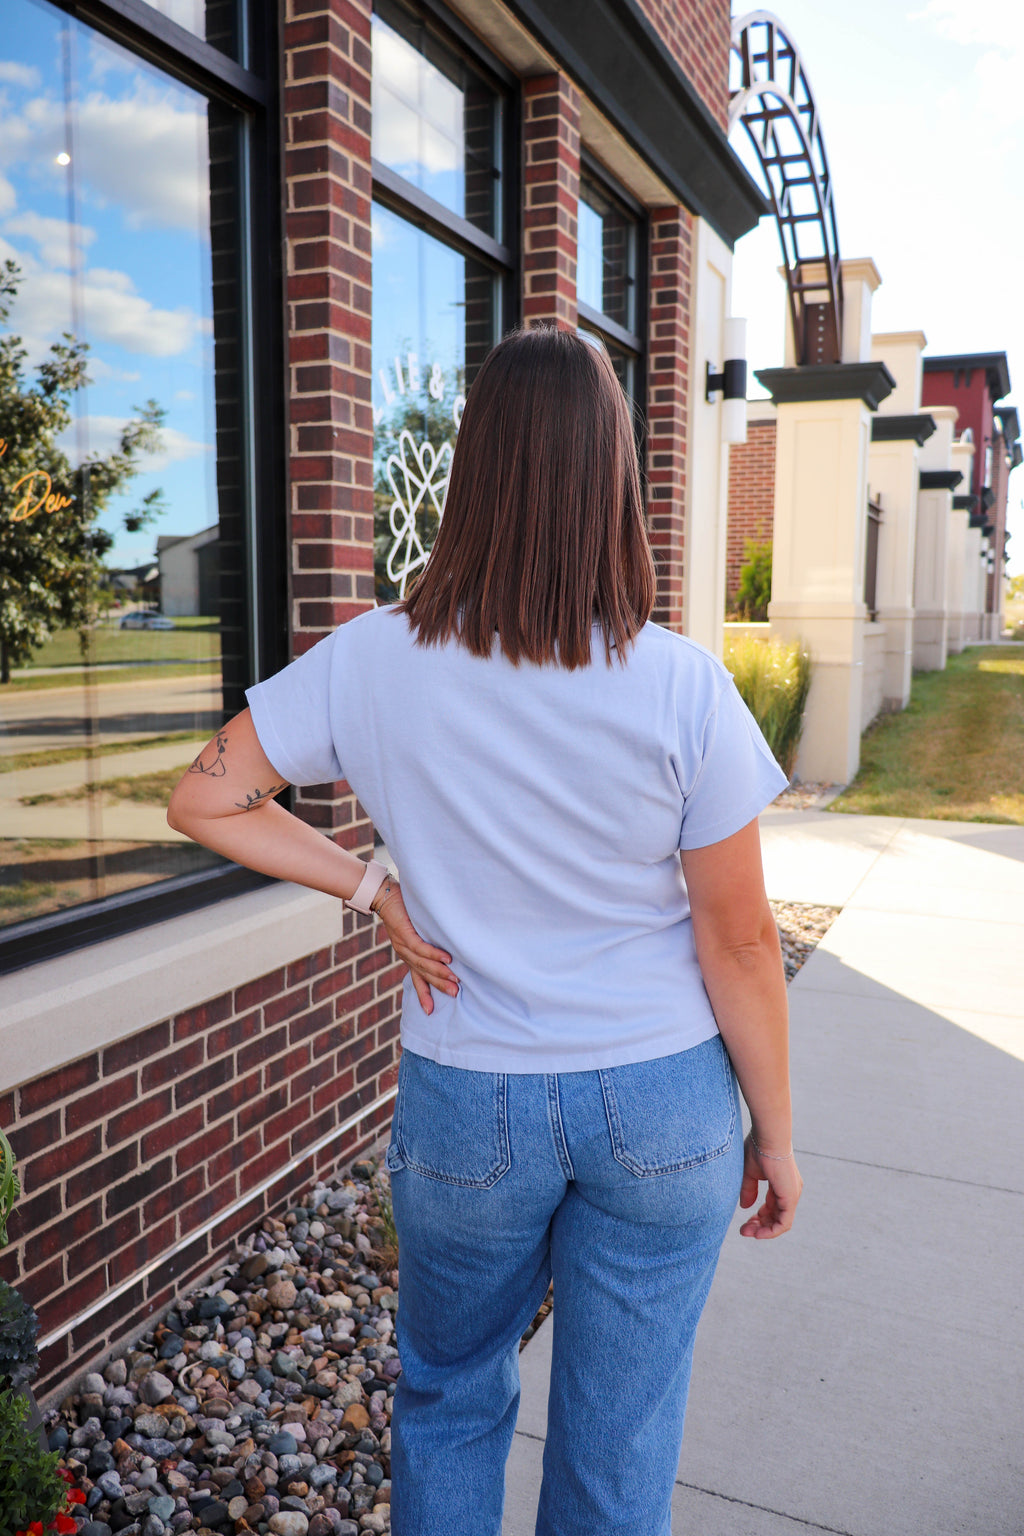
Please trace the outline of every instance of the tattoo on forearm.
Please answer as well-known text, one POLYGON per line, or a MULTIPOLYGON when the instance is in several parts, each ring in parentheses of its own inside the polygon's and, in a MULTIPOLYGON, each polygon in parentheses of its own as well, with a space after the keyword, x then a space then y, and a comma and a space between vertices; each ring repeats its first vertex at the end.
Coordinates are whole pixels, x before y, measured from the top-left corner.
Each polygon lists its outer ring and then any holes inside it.
POLYGON ((203 758, 208 749, 198 755, 188 769, 189 773, 196 773, 216 777, 223 777, 226 773, 226 767, 223 760, 228 738, 225 732, 221 731, 217 734, 215 742, 215 756, 203 758))
POLYGON ((245 802, 235 802, 237 807, 246 811, 253 809, 270 799, 287 787, 285 783, 274 785, 266 790, 257 789, 251 793, 247 792, 245 802))

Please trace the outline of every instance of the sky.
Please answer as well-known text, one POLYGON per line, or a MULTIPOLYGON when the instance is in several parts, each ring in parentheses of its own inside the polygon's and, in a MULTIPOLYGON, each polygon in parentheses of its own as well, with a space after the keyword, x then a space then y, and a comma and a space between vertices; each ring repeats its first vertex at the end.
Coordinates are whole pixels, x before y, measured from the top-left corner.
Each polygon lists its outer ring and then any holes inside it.
MULTIPOLYGON (((832 175, 840 251, 844 258, 872 257, 883 279, 873 301, 872 327, 875 332, 922 330, 930 353, 1006 351, 1012 388, 1007 400, 1024 416, 1024 126, 1024 0, 779 0, 773 9, 798 49, 814 92, 832 175)), ((767 218, 735 247, 732 312, 748 318, 748 359, 751 370, 783 363, 785 288, 779 275, 780 249, 774 220, 767 218)), ((1015 470, 1009 481, 1010 573, 1024 572, 1024 469, 1015 470)), ((739 151, 741 130, 731 140, 739 151)), ((750 8, 736 5, 734 17, 750 8)))

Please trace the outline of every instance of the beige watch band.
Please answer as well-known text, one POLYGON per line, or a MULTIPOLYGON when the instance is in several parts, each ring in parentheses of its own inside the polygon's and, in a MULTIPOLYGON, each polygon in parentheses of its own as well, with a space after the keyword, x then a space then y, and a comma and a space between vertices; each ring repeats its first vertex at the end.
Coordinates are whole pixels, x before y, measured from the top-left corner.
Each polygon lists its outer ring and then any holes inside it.
POLYGON ((367 915, 371 915, 371 904, 390 872, 386 866, 372 860, 367 863, 365 872, 354 894, 346 900, 345 905, 352 909, 367 915))

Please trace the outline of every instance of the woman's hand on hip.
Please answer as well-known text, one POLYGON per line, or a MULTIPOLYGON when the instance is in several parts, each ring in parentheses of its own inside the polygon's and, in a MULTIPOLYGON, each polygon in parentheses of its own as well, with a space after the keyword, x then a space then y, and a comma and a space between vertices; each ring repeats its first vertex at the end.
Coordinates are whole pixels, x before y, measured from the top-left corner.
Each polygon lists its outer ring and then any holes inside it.
POLYGON ((417 932, 406 909, 400 885, 393 880, 390 894, 377 910, 377 914, 387 931, 389 939, 398 958, 408 966, 419 1002, 425 1013, 430 1014, 434 1010, 430 987, 435 987, 451 996, 457 996, 460 984, 450 968, 452 957, 447 952, 426 942, 417 932))
POLYGON ((791 1153, 785 1157, 770 1157, 758 1151, 752 1137, 747 1136, 744 1148, 745 1159, 740 1198, 740 1207, 747 1210, 756 1203, 760 1181, 767 1181, 768 1188, 764 1201, 755 1213, 740 1227, 740 1235, 757 1239, 774 1238, 789 1230, 792 1225, 803 1184, 795 1159, 791 1153))

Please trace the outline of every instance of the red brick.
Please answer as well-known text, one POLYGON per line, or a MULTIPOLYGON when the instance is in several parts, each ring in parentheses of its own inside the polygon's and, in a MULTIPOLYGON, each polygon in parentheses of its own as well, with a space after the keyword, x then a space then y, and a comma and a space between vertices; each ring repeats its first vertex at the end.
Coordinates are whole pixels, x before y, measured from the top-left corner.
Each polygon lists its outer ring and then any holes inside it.
POLYGON ((102 1069, 105 1076, 111 1076, 139 1063, 145 1059, 167 1049, 170 1043, 170 1021, 166 1020, 147 1029, 106 1047, 102 1056, 102 1069))
POLYGON ((230 1016, 232 1009, 232 1001, 230 995, 223 995, 176 1016, 174 1020, 174 1038, 176 1042, 203 1033, 211 1026, 230 1016))
POLYGON ((195 1134, 204 1123, 206 1106, 197 1104, 164 1120, 142 1139, 142 1158, 148 1162, 195 1134))
MULTIPOLYGON (((56 1108, 36 1119, 10 1127, 8 1134, 16 1161, 20 1162, 56 1142, 60 1136, 60 1109, 56 1108)), ((0 1126, 4 1123, 0 1118, 0 1126)))
POLYGON ((146 1197, 142 1209, 143 1230, 148 1231, 180 1210, 185 1203, 196 1196, 206 1186, 205 1169, 200 1165, 169 1183, 165 1182, 146 1197))
POLYGON ((285 972, 283 968, 258 978, 242 987, 236 989, 234 995, 234 1008, 236 1012, 244 1012, 279 994, 285 985, 285 972))
POLYGON ((82 1240, 68 1247, 68 1270, 69 1280, 107 1259, 112 1259, 124 1245, 140 1233, 140 1212, 136 1207, 125 1211, 114 1220, 101 1223, 97 1220, 92 1231, 75 1220, 75 1231, 68 1233, 69 1239, 80 1237, 82 1240))
POLYGON ((204 1038, 199 1037, 177 1045, 165 1055, 152 1060, 143 1067, 141 1078, 142 1091, 147 1092, 170 1083, 197 1067, 203 1060, 205 1048, 204 1038))
POLYGON ((210 1097, 206 1106, 206 1119, 211 1124, 232 1113, 259 1093, 262 1085, 262 1075, 258 1069, 244 1075, 231 1078, 224 1088, 210 1097))
POLYGON ((70 1171, 98 1156, 102 1149, 102 1131, 100 1125, 95 1125, 73 1138, 60 1141, 46 1152, 31 1160, 20 1170, 25 1193, 33 1192, 62 1177, 70 1171))
POLYGON ((174 1090, 175 1106, 179 1109, 210 1094, 217 1087, 224 1083, 234 1073, 230 1058, 222 1058, 210 1063, 191 1076, 176 1083, 174 1090))
POLYGON ((106 1193, 105 1208, 108 1219, 143 1201, 155 1191, 163 1189, 171 1175, 172 1166, 170 1157, 165 1157, 156 1163, 108 1189, 106 1193))
POLYGON ((99 1076, 99 1056, 91 1055, 65 1065, 22 1086, 19 1091, 20 1113, 22 1117, 27 1117, 39 1110, 47 1108, 96 1082, 99 1076))
POLYGON ((231 1121, 225 1120, 209 1128, 200 1137, 177 1148, 175 1155, 175 1171, 180 1175, 205 1162, 209 1155, 222 1149, 233 1140, 233 1131, 231 1121))

